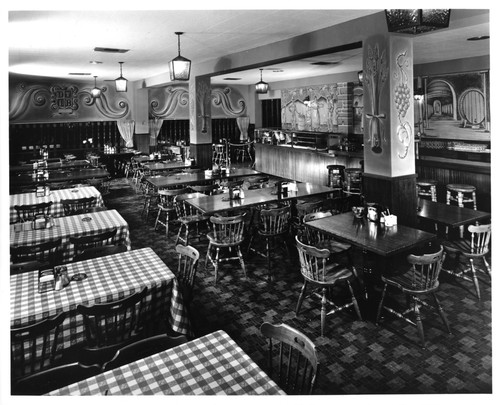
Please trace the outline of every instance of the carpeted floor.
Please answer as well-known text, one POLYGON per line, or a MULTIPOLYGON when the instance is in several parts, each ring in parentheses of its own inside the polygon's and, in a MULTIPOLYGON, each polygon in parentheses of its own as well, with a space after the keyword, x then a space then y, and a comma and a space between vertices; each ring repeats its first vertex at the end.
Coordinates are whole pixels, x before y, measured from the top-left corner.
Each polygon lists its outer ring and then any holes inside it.
MULTIPOLYGON (((190 243, 199 250, 201 258, 198 268, 192 313, 197 336, 221 329, 225 330, 245 351, 256 362, 265 370, 266 343, 258 330, 262 322, 287 323, 308 335, 316 344, 320 360, 320 373, 315 393, 332 395, 361 394, 480 393, 492 393, 491 289, 489 280, 483 275, 481 285, 483 300, 478 303, 471 284, 442 275, 439 297, 448 317, 453 333, 448 335, 438 315, 424 311, 424 326, 427 342, 426 351, 420 347, 416 328, 386 313, 381 324, 377 327, 372 320, 359 321, 351 309, 327 317, 325 336, 320 337, 320 303, 316 300, 306 300, 299 316, 295 317, 295 308, 302 283, 296 253, 292 245, 290 256, 276 249, 273 263, 277 279, 268 283, 265 259, 255 254, 245 256, 248 279, 244 278, 237 262, 224 268, 220 273, 218 283, 214 285, 213 267, 205 270, 206 238, 190 243)), ((174 253, 174 232, 166 239, 164 229, 154 230, 154 213, 147 222, 141 216, 142 196, 136 193, 131 179, 113 179, 106 201, 108 208, 118 210, 129 224, 133 249, 151 247, 175 273, 177 257, 174 253)), ((364 316, 370 313, 368 306, 363 303, 362 310, 364 316)), ((357 253, 356 260, 361 260, 361 253, 357 253)))

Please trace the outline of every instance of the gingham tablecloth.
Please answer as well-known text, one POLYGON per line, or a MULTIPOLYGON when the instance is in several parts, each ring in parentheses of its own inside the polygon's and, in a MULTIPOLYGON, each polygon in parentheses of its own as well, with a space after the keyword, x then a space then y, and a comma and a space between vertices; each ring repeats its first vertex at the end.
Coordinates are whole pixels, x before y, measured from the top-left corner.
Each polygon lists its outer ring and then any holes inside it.
POLYGON ((156 354, 51 392, 49 395, 210 395, 222 394, 233 395, 286 395, 249 357, 224 331, 217 331, 210 334, 168 350, 156 354))
POLYGON ((62 312, 68 312, 61 331, 64 349, 84 342, 84 332, 83 319, 76 311, 77 304, 91 304, 112 301, 123 298, 141 290, 147 285, 149 291, 145 302, 152 308, 154 319, 163 319, 176 331, 182 334, 190 334, 190 324, 175 276, 150 247, 74 263, 67 263, 68 277, 78 273, 85 273, 88 277, 81 281, 72 281, 63 290, 38 293, 38 270, 16 275, 10 276, 10 311, 11 327, 18 327, 33 323, 62 312))
POLYGON ((99 212, 55 218, 52 219, 54 224, 50 229, 32 230, 29 222, 23 224, 24 230, 16 232, 14 224, 10 226, 10 246, 29 245, 55 240, 62 237, 62 244, 61 248, 63 257, 63 261, 67 262, 73 259, 74 253, 74 245, 69 242, 70 236, 86 236, 105 232, 117 227, 117 233, 112 242, 122 242, 130 251, 131 245, 128 224, 116 210, 108 210, 99 212), (85 218, 92 218, 86 222, 85 218))
POLYGON ((17 213, 13 206, 18 205, 25 205, 42 203, 51 201, 53 202, 50 213, 52 217, 57 217, 64 216, 64 211, 61 202, 62 199, 74 199, 81 198, 96 197, 96 206, 100 207, 105 206, 100 192, 94 186, 82 186, 80 187, 76 187, 57 190, 51 190, 49 195, 44 197, 37 197, 35 192, 10 195, 10 223, 17 222, 17 213))

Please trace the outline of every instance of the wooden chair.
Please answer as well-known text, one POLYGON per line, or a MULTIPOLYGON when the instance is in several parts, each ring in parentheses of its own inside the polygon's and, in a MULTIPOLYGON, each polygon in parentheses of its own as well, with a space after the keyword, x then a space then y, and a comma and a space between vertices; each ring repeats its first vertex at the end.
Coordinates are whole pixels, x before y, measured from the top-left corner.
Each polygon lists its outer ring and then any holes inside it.
POLYGON ((158 205, 158 210, 155 222, 155 231, 159 225, 164 226, 166 231, 167 242, 168 244, 169 229, 169 225, 172 220, 171 215, 175 215, 175 205, 174 201, 175 197, 179 195, 188 193, 190 190, 190 188, 183 188, 179 189, 160 189, 158 192, 158 196, 159 200, 158 205), (163 221, 161 217, 165 213, 165 218, 163 221))
POLYGON ((113 240, 117 233, 117 228, 112 229, 112 230, 93 235, 81 236, 78 237, 72 236, 69 239, 70 244, 74 244, 74 253, 75 251, 74 259, 79 257, 84 252, 91 254, 88 252, 92 252, 92 248, 97 253, 99 248, 101 248, 106 245, 110 245, 114 243, 113 240))
POLYGON ((190 232, 194 228, 196 232, 196 236, 200 239, 199 225, 206 226, 209 216, 201 214, 186 202, 189 198, 194 198, 198 193, 188 193, 179 195, 174 198, 174 203, 177 216, 177 220, 180 224, 175 244, 177 245, 180 241, 185 245, 189 245, 189 238, 190 232))
POLYGON ((60 250, 62 242, 62 237, 55 240, 44 242, 32 245, 10 247, 11 260, 13 264, 35 261, 43 263, 48 263, 52 265, 57 265, 61 261, 60 250))
POLYGON ((120 253, 123 253, 127 251, 127 247, 124 245, 108 245, 104 246, 99 246, 85 249, 80 253, 73 258, 73 262, 77 262, 85 260, 88 260, 100 257, 103 257, 120 253))
POLYGON ((301 332, 285 324, 280 324, 274 325, 266 322, 261 325, 260 331, 268 341, 268 372, 271 378, 288 394, 301 394, 312 395, 318 375, 319 363, 316 348, 313 342, 305 335, 301 332))
POLYGON ((454 263, 457 269, 460 267, 459 260, 461 254, 469 261, 469 265, 464 269, 457 271, 449 269, 441 269, 445 272, 454 276, 474 283, 476 294, 479 301, 481 298, 479 282, 474 261, 482 258, 486 271, 480 268, 477 268, 488 274, 491 283, 491 268, 485 256, 490 252, 489 248, 491 237, 491 223, 484 225, 469 225, 468 230, 470 234, 470 240, 462 239, 454 241, 447 241, 443 242, 444 249, 448 253, 454 255, 455 259, 454 263), (466 274, 471 273, 472 278, 466 274))
POLYGON ((439 245, 439 251, 432 253, 424 253, 421 255, 415 255, 411 254, 406 258, 411 267, 405 272, 399 272, 393 276, 382 276, 381 278, 384 285, 376 316, 376 324, 378 324, 381 316, 382 307, 383 308, 417 327, 421 342, 423 348, 426 346, 423 325, 420 312, 421 307, 431 307, 424 299, 425 296, 432 295, 435 307, 447 329, 448 333, 451 333, 448 321, 436 294, 439 287, 439 283, 438 279, 445 256, 443 247, 439 245), (383 305, 388 286, 393 287, 406 295, 409 308, 403 312, 383 305), (409 317, 410 313, 414 313, 414 320, 409 317))
POLYGON ((180 244, 176 246, 176 251, 178 254, 178 264, 176 276, 182 293, 184 305, 188 307, 192 300, 193 296, 193 291, 197 268, 200 255, 197 249, 191 246, 185 246, 180 244))
POLYGON ((31 261, 16 263, 10 264, 10 275, 22 274, 28 272, 36 270, 41 270, 48 269, 54 267, 48 262, 42 262, 35 260, 31 261))
POLYGON ((76 215, 81 214, 84 210, 96 205, 96 196, 91 197, 86 197, 74 199, 63 199, 60 201, 63 207, 64 212, 65 216, 76 215))
POLYGON ((109 352, 112 347, 115 351, 124 346, 142 337, 145 326, 144 321, 144 314, 143 301, 148 292, 148 288, 144 287, 141 291, 119 300, 87 306, 82 304, 78 305, 76 309, 79 314, 83 316, 86 344, 87 348, 102 349, 109 352))
POLYGON ((351 268, 333 263, 327 263, 331 252, 327 249, 319 249, 313 246, 307 245, 299 240, 299 236, 296 236, 296 244, 299 256, 301 271, 304 281, 297 304, 296 311, 298 317, 306 293, 307 287, 310 286, 319 290, 319 294, 314 292, 311 294, 321 297, 321 336, 324 335, 326 316, 330 315, 353 306, 359 320, 363 320, 360 311, 351 283, 355 276, 351 268), (346 284, 351 294, 351 302, 338 306, 332 299, 334 288, 341 284, 346 284), (333 307, 327 313, 327 304, 333 307))
POLYGON ((243 272, 246 278, 246 271, 244 262, 240 247, 244 240, 244 215, 239 215, 228 217, 213 216, 209 218, 212 225, 212 231, 207 234, 209 242, 205 263, 205 270, 209 262, 214 266, 215 278, 215 283, 217 283, 219 264, 235 260, 239 260, 243 272), (221 256, 221 251, 228 254, 221 256))
POLYGON ((78 213, 84 214, 89 213, 93 213, 100 212, 108 210, 108 208, 103 206, 98 207, 96 206, 93 207, 85 208, 79 211, 81 212, 78 213))
POLYGON ((286 237, 289 231, 289 225, 291 216, 289 206, 284 207, 268 209, 261 209, 259 213, 259 221, 257 227, 257 235, 265 240, 265 254, 252 247, 255 236, 255 232, 252 233, 247 251, 253 250, 254 252, 267 258, 268 266, 268 276, 271 281, 274 277, 271 265, 271 252, 272 248, 271 244, 277 240, 275 239, 280 239, 287 255, 286 257, 289 257, 288 247, 286 243, 286 237))
POLYGON ((63 387, 86 379, 101 373, 101 367, 97 365, 86 366, 76 362, 74 363, 66 364, 50 368, 20 379, 16 381, 12 384, 11 395, 42 395, 63 387))
POLYGON ((14 380, 34 373, 45 369, 53 365, 60 351, 59 348, 60 344, 59 339, 60 328, 66 317, 66 313, 62 312, 55 316, 51 317, 30 325, 11 329, 11 379, 14 380))
POLYGON ((72 184, 69 182, 51 182, 50 185, 49 184, 51 190, 57 190, 66 189, 72 187, 72 184))
MULTIPOLYGON (((446 204, 449 205, 453 203, 460 207, 464 208, 467 203, 471 209, 477 210, 476 191, 476 187, 466 184, 446 184, 446 204)), ((464 225, 459 226, 460 238, 464 238, 464 225)), ((446 227, 446 235, 448 235, 448 227, 446 227)))
POLYGON ((162 334, 140 340, 129 345, 125 346, 118 350, 113 358, 103 366, 103 371, 107 371, 152 355, 183 344, 187 342, 187 338, 183 335, 172 337, 165 334, 162 334))
POLYGON ((34 220, 35 216, 40 215, 49 216, 53 202, 49 200, 49 202, 35 204, 17 205, 13 206, 17 213, 17 222, 28 222, 34 220))

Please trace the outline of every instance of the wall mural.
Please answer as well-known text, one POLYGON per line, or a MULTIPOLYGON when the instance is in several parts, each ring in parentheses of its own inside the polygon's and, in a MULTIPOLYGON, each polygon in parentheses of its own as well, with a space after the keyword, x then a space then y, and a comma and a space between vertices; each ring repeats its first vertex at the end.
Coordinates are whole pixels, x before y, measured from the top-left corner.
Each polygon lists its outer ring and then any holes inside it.
MULTIPOLYGON (((174 87, 170 86, 166 88, 153 91, 150 102, 150 116, 163 119, 175 116, 177 118, 188 117, 188 111, 184 108, 189 105, 189 93, 187 87, 174 87)), ((218 109, 224 116, 235 117, 245 115, 246 109, 246 102, 239 94, 229 87, 222 88, 216 87, 210 89, 211 105, 216 111, 212 111, 211 117, 217 115, 218 109)), ((209 109, 204 107, 207 111, 209 109)), ((203 116, 207 114, 202 113, 203 116)))
POLYGON ((46 118, 46 110, 48 108, 51 118, 82 118, 82 115, 88 115, 79 107, 83 106, 91 108, 94 106, 100 114, 108 118, 115 119, 119 119, 125 117, 129 112, 129 105, 126 100, 120 99, 117 104, 118 109, 111 106, 106 95, 107 87, 101 87, 101 97, 97 99, 92 98, 89 88, 84 88, 80 90, 77 86, 71 85, 67 86, 61 85, 48 86, 44 85, 27 85, 21 82, 16 88, 11 97, 9 116, 10 121, 20 120, 28 115, 35 117, 39 116, 46 118))
POLYGON ((398 69, 394 71, 393 78, 395 82, 393 99, 397 112, 398 119, 397 134, 399 142, 403 145, 403 153, 398 152, 398 157, 402 159, 406 158, 408 154, 410 143, 413 138, 413 132, 412 127, 406 118, 406 114, 409 108, 412 97, 412 93, 408 84, 409 81, 407 71, 410 62, 406 51, 402 51, 396 58, 396 62, 398 69))
POLYGON ((371 108, 371 113, 364 114, 368 120, 368 141, 371 146, 371 150, 379 155, 382 151, 382 143, 387 143, 384 128, 384 121, 381 121, 386 118, 386 114, 379 111, 381 89, 386 81, 388 74, 387 57, 384 49, 381 53, 377 44, 373 49, 369 45, 367 51, 367 57, 364 72, 364 95, 371 99, 371 108))
POLYGON ((339 89, 337 83, 319 86, 295 88, 282 90, 281 94, 281 108, 282 128, 290 130, 325 132, 338 132, 339 121, 338 120, 339 114, 342 104, 339 100, 339 89))
POLYGON ((489 97, 489 72, 470 72, 472 73, 452 74, 425 78, 424 114, 425 126, 425 137, 439 137, 457 139, 489 139, 490 126, 489 97))

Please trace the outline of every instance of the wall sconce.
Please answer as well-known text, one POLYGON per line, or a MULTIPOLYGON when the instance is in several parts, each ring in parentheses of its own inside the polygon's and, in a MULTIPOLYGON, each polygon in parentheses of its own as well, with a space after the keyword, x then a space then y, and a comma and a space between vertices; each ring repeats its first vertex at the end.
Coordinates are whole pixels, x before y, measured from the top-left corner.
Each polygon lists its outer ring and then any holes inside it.
POLYGON ((363 71, 361 70, 362 71, 358 71, 357 76, 358 74, 358 81, 361 86, 363 83, 363 71))
POLYGON ((122 64, 125 62, 118 62, 120 65, 120 77, 116 79, 115 80, 115 87, 117 92, 127 92, 127 79, 125 79, 122 75, 122 64))
POLYGON ((178 37, 178 56, 171 61, 169 63, 170 76, 170 80, 189 81, 190 75, 191 61, 188 59, 181 56, 180 51, 180 36, 184 32, 174 32, 178 37))
POLYGON ((260 78, 261 80, 255 84, 256 93, 261 94, 265 94, 267 93, 270 85, 262 80, 262 73, 263 69, 259 69, 260 71, 260 78))
POLYGON ((389 32, 394 32, 406 34, 411 34, 415 35, 448 27, 450 18, 451 10, 449 9, 386 9, 385 14, 389 32))
POLYGON ((91 96, 94 98, 100 98, 101 94, 101 89, 97 87, 96 82, 96 80, 97 76, 94 76, 94 87, 95 88, 91 89, 91 96))

